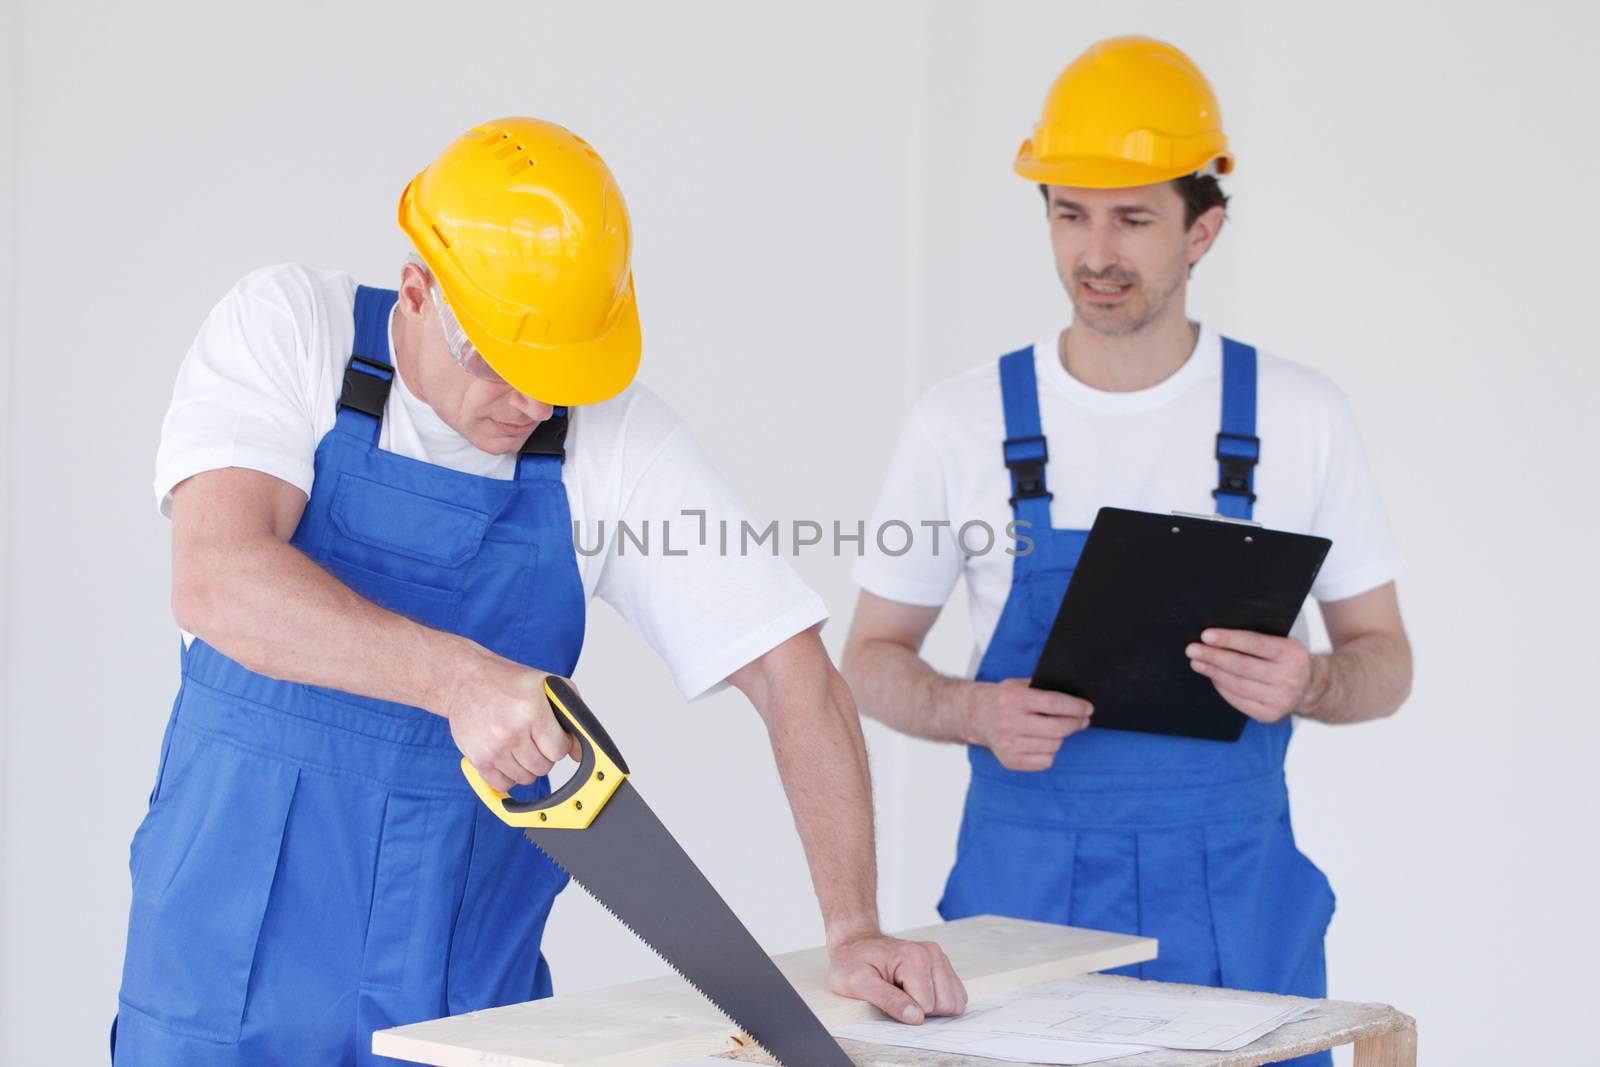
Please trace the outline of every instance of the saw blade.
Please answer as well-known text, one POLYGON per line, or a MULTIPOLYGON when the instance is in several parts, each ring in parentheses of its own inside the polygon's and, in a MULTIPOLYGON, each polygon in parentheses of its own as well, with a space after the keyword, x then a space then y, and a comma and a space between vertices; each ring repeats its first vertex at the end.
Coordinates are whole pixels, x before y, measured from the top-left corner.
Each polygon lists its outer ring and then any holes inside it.
POLYGON ((581 830, 527 828, 526 836, 717 1008, 786 1067, 851 1067, 851 1062, 817 1017, 629 782, 624 780, 589 826, 581 830))

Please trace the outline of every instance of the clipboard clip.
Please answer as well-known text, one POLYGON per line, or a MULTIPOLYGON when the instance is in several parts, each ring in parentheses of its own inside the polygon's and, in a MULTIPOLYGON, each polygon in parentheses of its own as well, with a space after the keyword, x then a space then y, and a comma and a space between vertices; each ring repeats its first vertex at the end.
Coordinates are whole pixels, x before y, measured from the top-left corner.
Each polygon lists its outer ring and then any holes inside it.
POLYGON ((1264 528, 1262 523, 1254 520, 1230 517, 1217 514, 1206 514, 1189 512, 1178 510, 1171 510, 1171 516, 1219 522, 1260 529, 1264 528))

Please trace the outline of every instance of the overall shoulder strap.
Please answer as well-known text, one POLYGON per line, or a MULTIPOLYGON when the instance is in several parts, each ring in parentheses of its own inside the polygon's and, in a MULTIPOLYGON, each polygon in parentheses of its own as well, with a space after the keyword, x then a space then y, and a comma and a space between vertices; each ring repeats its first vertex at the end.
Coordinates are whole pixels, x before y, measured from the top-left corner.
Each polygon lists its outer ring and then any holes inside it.
POLYGON ((355 334, 351 355, 346 367, 337 408, 336 425, 358 436, 367 435, 376 444, 381 430, 381 421, 394 374, 389 358, 388 328, 391 311, 398 299, 395 291, 358 286, 354 308, 355 334))
POLYGON ((1006 437, 1003 446, 1003 460, 1011 475, 1012 491, 1010 502, 1016 521, 1029 524, 1024 529, 1042 530, 1050 527, 1049 503, 1053 495, 1046 489, 1045 469, 1048 461, 1048 446, 1041 427, 1033 347, 1029 346, 1002 356, 999 361, 1000 379, 1006 437))
POLYGON ((1213 492, 1218 514, 1232 518, 1251 519, 1256 498, 1253 489, 1253 471, 1260 458, 1260 441, 1256 434, 1257 382, 1257 354, 1255 348, 1225 337, 1221 340, 1223 351, 1221 425, 1216 442, 1216 457, 1219 462, 1219 479, 1217 488, 1213 492))
POLYGON ((533 430, 519 451, 517 466, 517 480, 560 480, 565 451, 565 440, 569 424, 569 408, 557 405, 550 417, 533 430))

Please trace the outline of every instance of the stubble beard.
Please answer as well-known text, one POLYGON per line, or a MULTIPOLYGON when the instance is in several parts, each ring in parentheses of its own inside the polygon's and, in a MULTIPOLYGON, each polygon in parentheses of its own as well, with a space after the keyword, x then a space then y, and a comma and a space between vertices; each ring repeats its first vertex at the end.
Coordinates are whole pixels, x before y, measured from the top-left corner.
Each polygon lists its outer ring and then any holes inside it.
POLYGON ((1134 280, 1134 299, 1127 304, 1112 308, 1102 308, 1081 299, 1080 282, 1094 278, 1072 279, 1067 284, 1070 299, 1074 307, 1074 321, 1103 336, 1112 337, 1126 337, 1142 331, 1161 316, 1182 284, 1183 275, 1179 274, 1164 291, 1147 299, 1141 299, 1148 291, 1140 281, 1134 280))

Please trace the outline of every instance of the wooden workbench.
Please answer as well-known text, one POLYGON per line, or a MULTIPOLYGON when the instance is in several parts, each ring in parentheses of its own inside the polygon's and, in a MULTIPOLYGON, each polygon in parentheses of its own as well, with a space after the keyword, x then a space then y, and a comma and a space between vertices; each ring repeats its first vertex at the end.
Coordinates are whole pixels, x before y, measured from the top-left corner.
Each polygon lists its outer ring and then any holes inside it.
MULTIPOLYGON (((373 1035, 373 1051, 382 1056, 441 1067, 658 1067, 693 1057, 715 1055, 733 1062, 773 1063, 761 1050, 746 1046, 734 1027, 680 978, 670 977, 525 1003, 379 1031, 373 1035)), ((1155 958, 1157 946, 1152 939, 994 917, 980 917, 904 932, 898 936, 940 942, 974 999, 1077 975, 1108 984, 1138 984, 1214 997, 1286 1000, 1312 1005, 1314 1011, 1242 1050, 1229 1053, 1158 1051, 1108 1062, 1133 1067, 1243 1067, 1355 1042, 1357 1067, 1414 1067, 1416 1027, 1410 1018, 1384 1005, 1306 1000, 1227 990, 1151 983, 1091 973, 1155 958)), ((826 985, 826 951, 815 949, 774 958, 787 977, 830 1030, 881 1016, 869 1006, 831 994, 826 985)), ((859 1067, 995 1067, 998 1061, 846 1041, 841 1044, 859 1067)))

